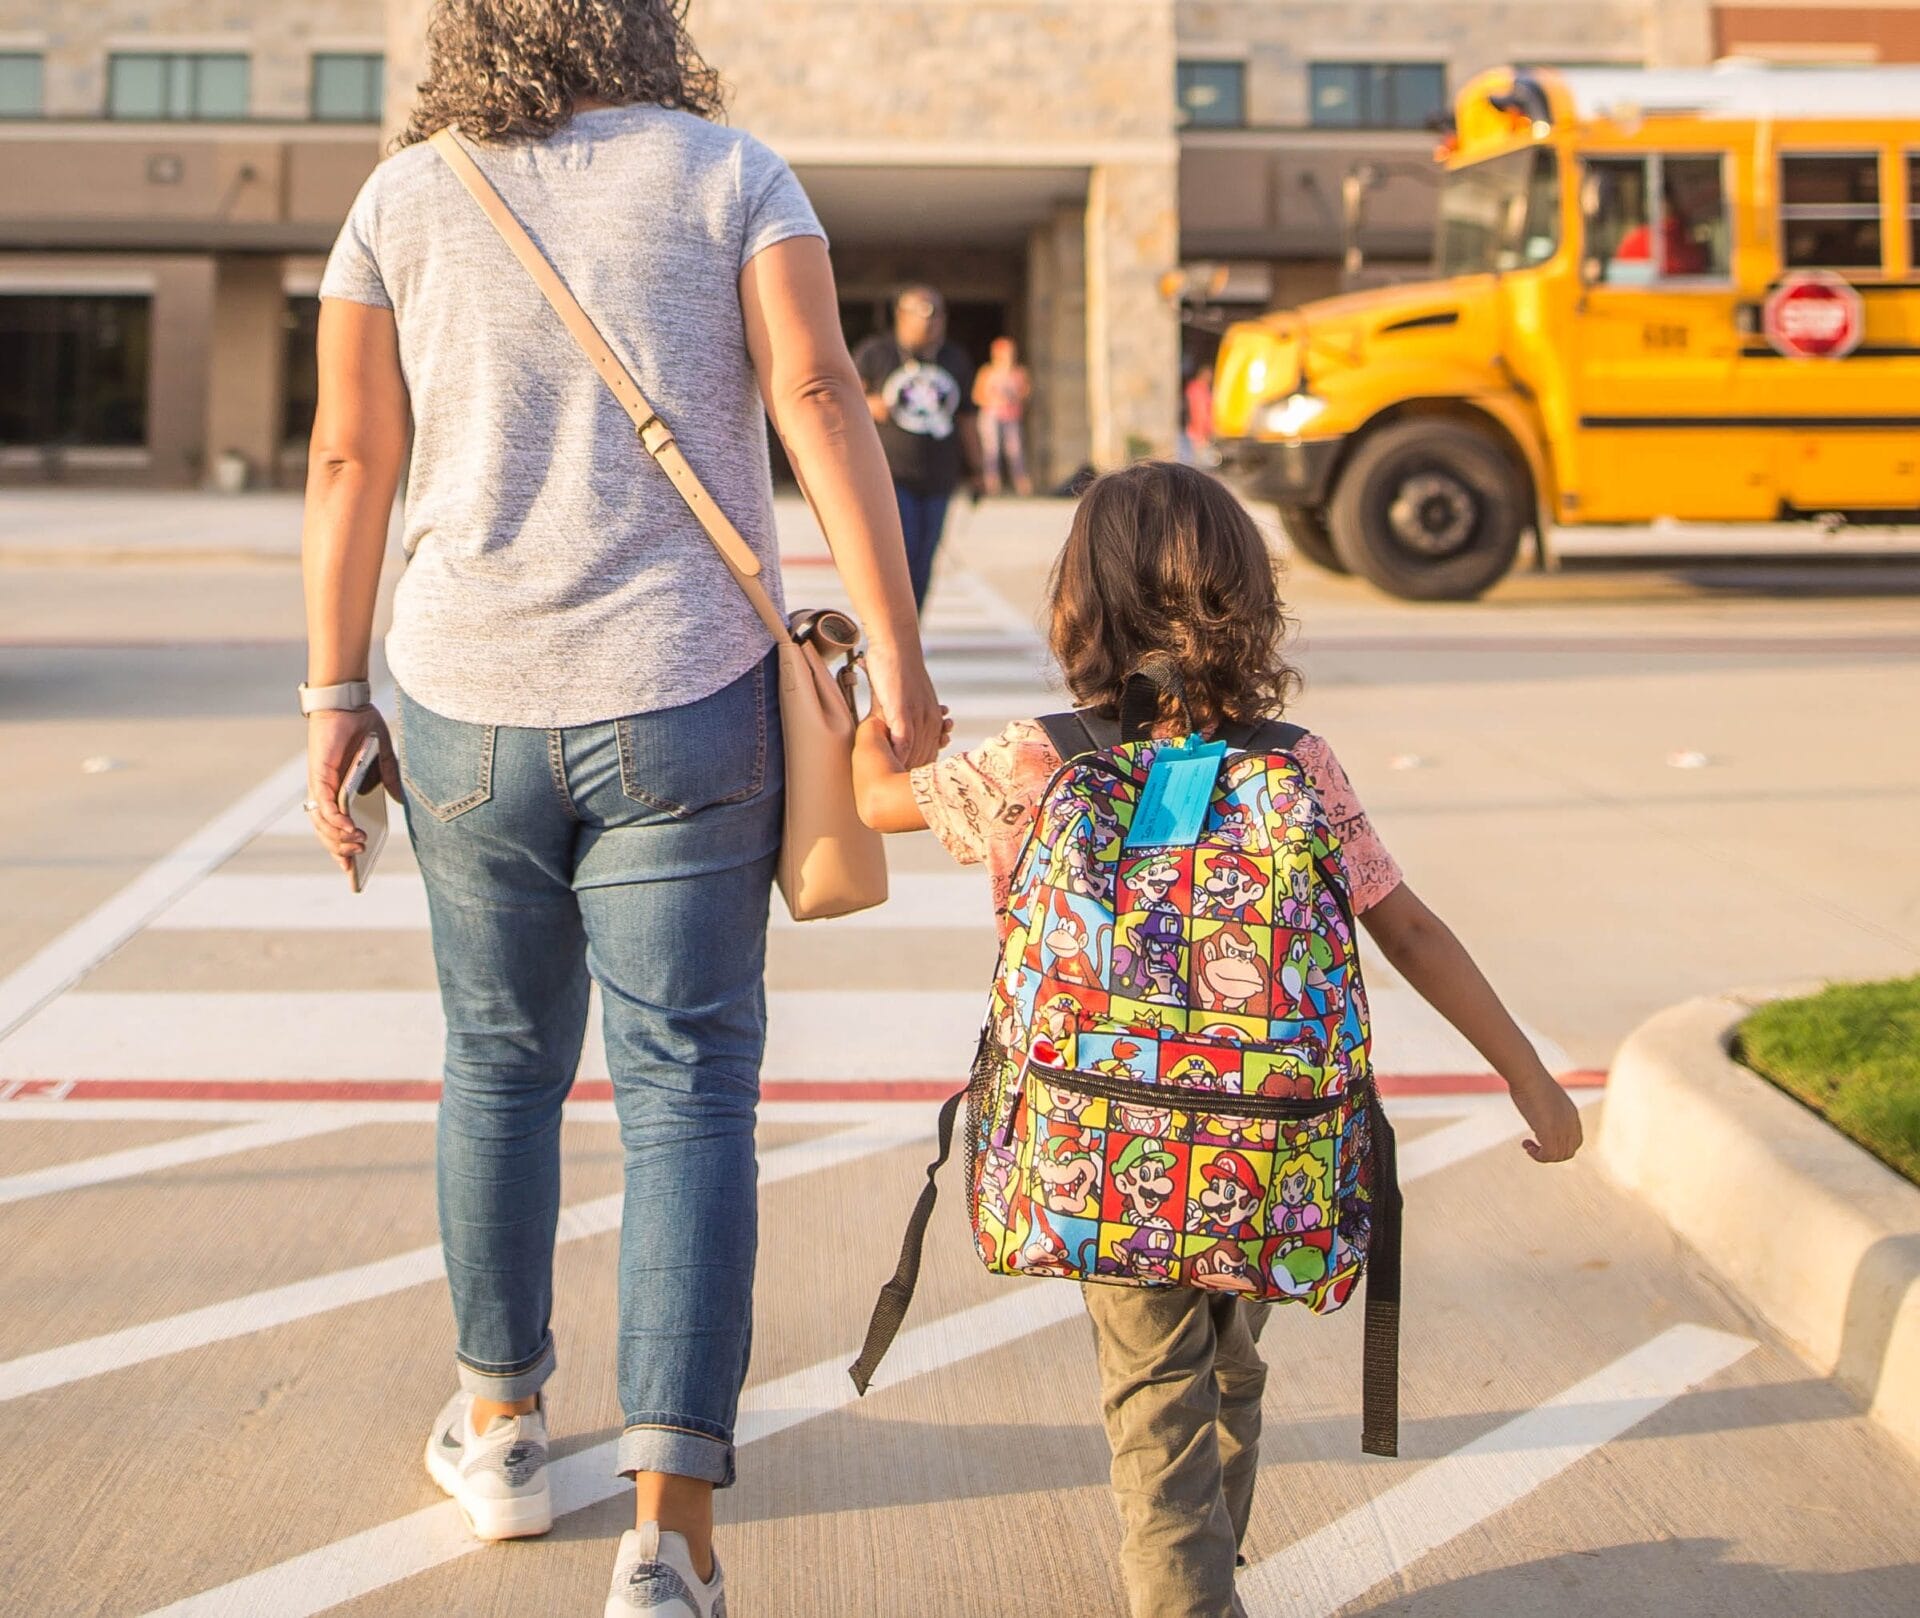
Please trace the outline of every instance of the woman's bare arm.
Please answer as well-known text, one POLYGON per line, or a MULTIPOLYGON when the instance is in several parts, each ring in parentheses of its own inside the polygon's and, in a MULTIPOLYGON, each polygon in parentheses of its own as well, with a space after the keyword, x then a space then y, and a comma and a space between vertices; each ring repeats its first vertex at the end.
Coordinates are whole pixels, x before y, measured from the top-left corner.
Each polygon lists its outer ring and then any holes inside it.
MULTIPOLYGON (((368 678, 371 637, 391 510, 407 448, 411 418, 391 310, 329 297, 322 300, 317 342, 318 392, 307 479, 302 554, 308 636, 308 684, 318 686, 368 678)), ((321 840, 341 863, 364 840, 335 802, 338 786, 367 732, 380 733, 386 786, 399 797, 400 779, 386 727, 375 711, 323 712, 309 716, 309 797, 315 800, 314 821, 321 840)))
POLYGON ((827 248, 818 237, 798 236, 776 244, 752 258, 741 275, 740 291, 747 341, 767 408, 828 541, 852 604, 868 635, 867 665, 873 692, 899 755, 909 766, 931 761, 938 751, 942 717, 931 680, 926 672, 892 482, 863 387, 844 342, 827 248))

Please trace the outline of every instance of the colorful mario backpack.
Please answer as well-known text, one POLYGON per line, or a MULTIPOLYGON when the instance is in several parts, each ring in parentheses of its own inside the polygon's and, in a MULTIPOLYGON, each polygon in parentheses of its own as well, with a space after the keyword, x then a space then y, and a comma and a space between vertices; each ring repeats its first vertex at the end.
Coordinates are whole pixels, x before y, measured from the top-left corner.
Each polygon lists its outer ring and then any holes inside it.
MULTIPOLYGON (((969 1087, 941 1111, 938 1156, 910 1222, 898 1272, 882 1293, 853 1379, 862 1392, 903 1319, 959 1103, 967 1102, 968 1204, 977 1251, 990 1271, 1137 1287, 1195 1287, 1328 1312, 1341 1307, 1368 1266, 1362 1449, 1396 1453, 1400 1204, 1391 1133, 1371 1079, 1368 1014, 1342 852, 1293 749, 1305 732, 1280 723, 1224 728, 1216 741, 1150 739, 1143 723, 1118 723, 1081 712, 1041 720, 1064 762, 1047 787, 1010 887, 1006 938, 969 1087)), ((1151 695, 1128 687, 1127 712, 1151 714, 1151 695)))

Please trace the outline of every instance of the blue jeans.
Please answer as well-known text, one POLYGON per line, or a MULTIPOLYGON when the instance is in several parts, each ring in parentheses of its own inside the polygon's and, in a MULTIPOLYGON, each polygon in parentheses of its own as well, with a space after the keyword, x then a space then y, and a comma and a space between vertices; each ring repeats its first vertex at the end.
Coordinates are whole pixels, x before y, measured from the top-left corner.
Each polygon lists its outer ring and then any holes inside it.
POLYGON ((617 1467, 732 1483, 734 1421, 748 1363, 757 1229, 754 1121, 765 1032, 763 965, 769 895, 781 831, 782 751, 772 659, 716 694, 683 707, 579 727, 545 730, 454 722, 399 694, 398 748, 406 788, 408 828, 427 888, 438 977, 448 1030, 437 1151, 440 1227, 456 1323, 460 1383, 479 1396, 508 1401, 533 1394, 553 1371, 552 1269, 560 1195, 561 1110, 582 1053, 590 976, 602 990, 605 1039, 626 1163, 619 1269, 618 1387, 625 1414, 617 1467))
POLYGON ((929 493, 918 492, 896 483, 895 489, 904 535, 906 552, 916 608, 923 606, 928 592, 936 553, 941 539, 952 491, 929 493))

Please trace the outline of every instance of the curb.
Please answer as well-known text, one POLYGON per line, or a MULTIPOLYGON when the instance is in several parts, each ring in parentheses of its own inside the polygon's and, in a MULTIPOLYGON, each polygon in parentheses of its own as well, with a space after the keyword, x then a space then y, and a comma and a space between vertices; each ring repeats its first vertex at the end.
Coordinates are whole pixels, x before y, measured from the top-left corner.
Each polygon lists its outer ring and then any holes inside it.
POLYGON ((1610 1071, 1598 1145, 1603 1164, 1616 1181, 1641 1195, 1743 1295, 1748 1304, 1817 1366, 1862 1400, 1873 1417, 1920 1455, 1920 1191, 1789 1096, 1730 1059, 1728 1044, 1747 1012, 1775 996, 1742 994, 1692 1000, 1658 1014, 1628 1037, 1610 1071))

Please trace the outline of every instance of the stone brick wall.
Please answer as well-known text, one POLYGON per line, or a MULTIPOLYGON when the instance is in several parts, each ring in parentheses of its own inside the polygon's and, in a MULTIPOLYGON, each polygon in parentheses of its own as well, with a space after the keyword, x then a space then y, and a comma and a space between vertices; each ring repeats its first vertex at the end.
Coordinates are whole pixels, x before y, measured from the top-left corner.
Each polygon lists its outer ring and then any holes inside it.
POLYGON ((1517 60, 1542 63, 1623 61, 1653 65, 1691 65, 1707 60, 1710 48, 1709 8, 1704 0, 1531 0, 1522 3, 1476 3, 1470 0, 1241 0, 1177 0, 1175 18, 1179 47, 1197 57, 1226 57, 1247 62, 1247 121, 1254 126, 1297 126, 1309 123, 1309 64, 1315 61, 1433 61, 1447 64, 1450 91, 1482 69, 1517 60))
POLYGON ((255 117, 304 118, 309 111, 310 57, 314 49, 379 49, 384 30, 384 0, 301 0, 297 6, 270 0, 13 0, 0 0, 0 37, 20 39, 19 48, 43 48, 45 55, 45 111, 50 117, 100 117, 105 105, 107 55, 114 50, 239 50, 251 57, 251 111, 255 117))

